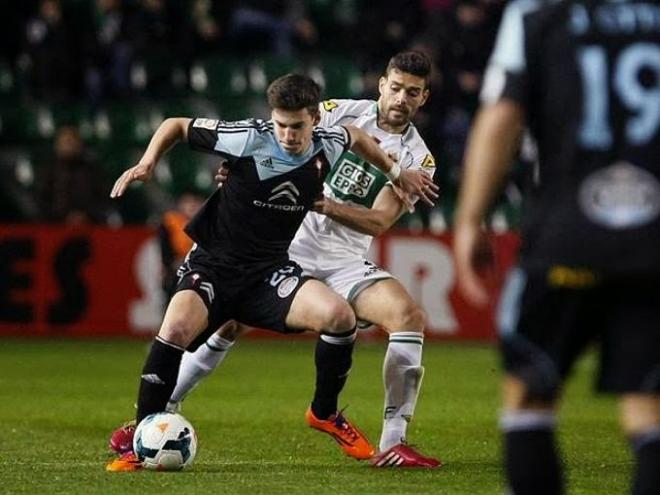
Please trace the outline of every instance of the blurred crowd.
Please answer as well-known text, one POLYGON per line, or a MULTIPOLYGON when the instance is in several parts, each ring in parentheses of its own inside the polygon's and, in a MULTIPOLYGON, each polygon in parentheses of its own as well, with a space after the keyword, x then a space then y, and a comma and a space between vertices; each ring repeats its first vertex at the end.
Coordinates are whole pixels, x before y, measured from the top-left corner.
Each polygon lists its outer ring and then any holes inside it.
MULTIPOLYGON (((132 164, 159 119, 174 113, 226 118, 267 116, 262 94, 269 79, 299 66, 326 85, 326 97, 377 97, 377 82, 391 54, 410 47, 426 51, 435 63, 430 100, 414 121, 438 162, 437 180, 443 190, 443 201, 432 211, 422 209, 411 223, 443 228, 450 217, 465 141, 477 102, 483 71, 490 53, 505 0, 244 0, 25 0, 4 6, 0 20, 0 184, 0 221, 126 224, 158 221, 183 193, 202 195, 212 187, 212 173, 216 164, 210 161, 192 174, 197 180, 174 187, 147 188, 123 206, 105 200, 115 174, 132 164), (134 114, 140 137, 123 140, 119 131, 104 143, 103 123, 112 121, 112 108, 134 114), (22 124, 20 114, 36 121, 35 138, 15 130, 22 124), (69 119, 72 108, 82 109, 69 119), (256 95, 246 100, 252 88, 256 95)), ((174 163, 157 177, 161 183, 178 184, 174 163)), ((125 114, 118 121, 127 122, 125 114)))

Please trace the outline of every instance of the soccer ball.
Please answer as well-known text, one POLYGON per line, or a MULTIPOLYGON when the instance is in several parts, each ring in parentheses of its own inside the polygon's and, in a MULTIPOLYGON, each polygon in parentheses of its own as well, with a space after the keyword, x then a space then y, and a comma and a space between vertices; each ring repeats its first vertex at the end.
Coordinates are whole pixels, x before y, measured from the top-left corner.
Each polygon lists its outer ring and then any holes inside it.
POLYGON ((136 428, 133 440, 133 450, 145 469, 171 471, 180 470, 191 465, 196 453, 197 441, 196 434, 191 424, 181 414, 165 412, 159 412, 145 417, 136 428))

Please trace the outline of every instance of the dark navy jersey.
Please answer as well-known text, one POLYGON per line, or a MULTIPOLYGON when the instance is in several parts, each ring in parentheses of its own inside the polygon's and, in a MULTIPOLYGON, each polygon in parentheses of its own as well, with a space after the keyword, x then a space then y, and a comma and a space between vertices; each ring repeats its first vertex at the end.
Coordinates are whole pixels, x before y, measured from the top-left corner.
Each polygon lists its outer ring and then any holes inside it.
POLYGON ((560 264, 592 268, 604 273, 621 274, 660 273, 660 36, 660 4, 649 0, 618 1, 574 0, 555 1, 517 0, 507 6, 484 82, 482 97, 485 103, 511 98, 524 107, 530 131, 537 142, 539 159, 537 180, 533 188, 524 223, 522 261, 528 268, 560 264))
POLYGON ((188 142, 193 149, 222 156, 227 159, 230 174, 223 187, 216 190, 186 227, 187 234, 226 269, 228 284, 240 285, 253 281, 253 277, 286 259, 288 247, 304 217, 322 191, 324 179, 343 153, 350 145, 350 136, 345 127, 315 128, 310 148, 301 155, 291 155, 282 149, 274 133, 272 122, 254 119, 234 122, 199 118, 191 120, 188 130, 188 142))

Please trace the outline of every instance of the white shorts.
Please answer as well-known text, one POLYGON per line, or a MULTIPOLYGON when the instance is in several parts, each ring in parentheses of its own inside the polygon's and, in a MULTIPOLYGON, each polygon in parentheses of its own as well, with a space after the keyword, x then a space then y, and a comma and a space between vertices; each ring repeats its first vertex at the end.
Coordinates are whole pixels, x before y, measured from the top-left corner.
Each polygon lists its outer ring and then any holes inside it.
MULTIPOLYGON (((293 258, 303 269, 303 275, 309 275, 323 282, 350 303, 355 299, 360 292, 380 280, 394 278, 391 274, 372 262, 365 259, 355 259, 333 268, 321 268, 312 264, 307 260, 293 258)), ((358 328, 364 329, 372 325, 370 322, 358 321, 358 328)))

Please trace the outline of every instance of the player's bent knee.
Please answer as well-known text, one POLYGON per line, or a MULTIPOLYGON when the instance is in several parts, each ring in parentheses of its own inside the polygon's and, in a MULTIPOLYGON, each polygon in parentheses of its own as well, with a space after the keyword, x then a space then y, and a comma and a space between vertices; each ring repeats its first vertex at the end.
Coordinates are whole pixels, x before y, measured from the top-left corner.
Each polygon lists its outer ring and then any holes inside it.
POLYGON ((520 384, 515 386, 517 398, 522 403, 554 403, 560 392, 563 380, 561 375, 555 363, 544 351, 533 345, 525 339, 519 336, 502 336, 500 344, 504 360, 504 364, 507 371, 507 379, 505 383, 520 384))
POLYGON ((320 322, 318 330, 330 333, 342 333, 353 329, 356 325, 356 320, 355 315, 350 305, 343 300, 337 300, 327 305, 325 309, 323 320, 325 321, 320 322))
POLYGON ((536 394, 530 388, 524 379, 515 375, 509 374, 505 377, 502 389, 504 410, 510 411, 533 410, 549 410, 554 408, 555 400, 555 393, 550 397, 546 394, 536 394))
POLYGON ((393 310, 390 316, 386 317, 386 321, 383 323, 383 327, 390 333, 398 331, 416 331, 423 333, 426 324, 427 318, 426 312, 418 305, 412 301, 399 306, 393 310))
POLYGON ((415 304, 405 311, 406 320, 401 328, 410 331, 416 330, 423 334, 426 325, 427 319, 427 314, 421 307, 415 304))
POLYGON ((199 329, 194 327, 190 322, 181 318, 176 318, 168 321, 161 329, 158 336, 169 342, 183 347, 187 347, 199 333, 199 329))

